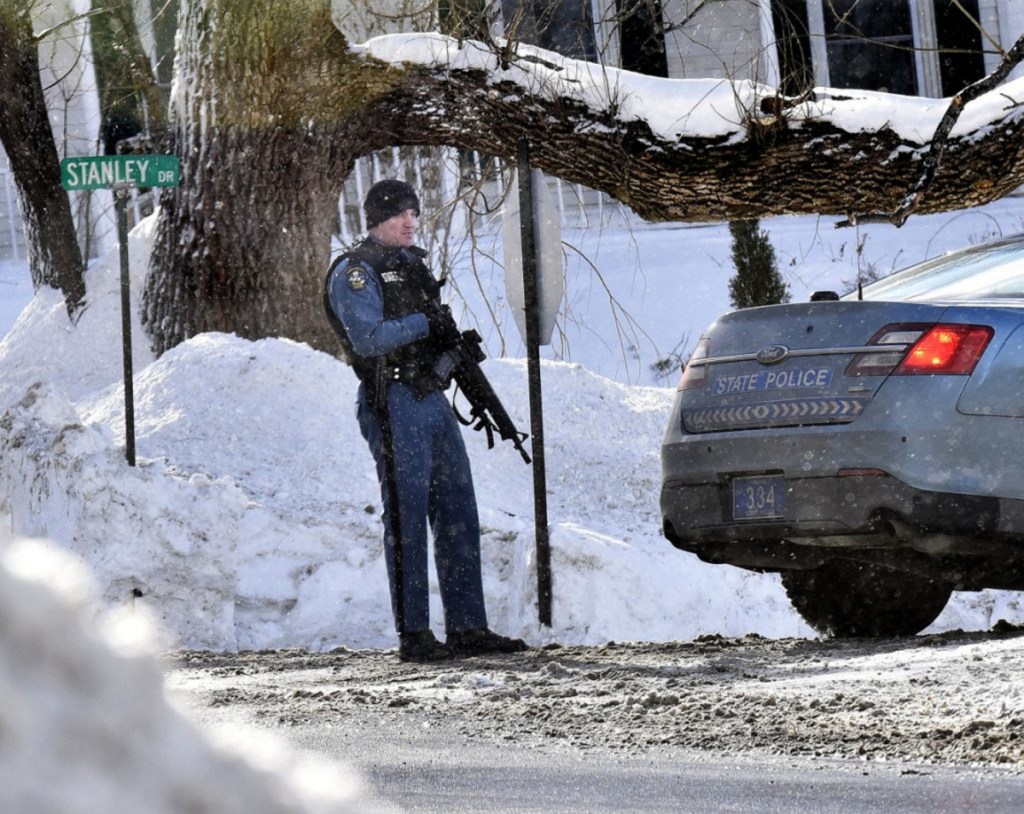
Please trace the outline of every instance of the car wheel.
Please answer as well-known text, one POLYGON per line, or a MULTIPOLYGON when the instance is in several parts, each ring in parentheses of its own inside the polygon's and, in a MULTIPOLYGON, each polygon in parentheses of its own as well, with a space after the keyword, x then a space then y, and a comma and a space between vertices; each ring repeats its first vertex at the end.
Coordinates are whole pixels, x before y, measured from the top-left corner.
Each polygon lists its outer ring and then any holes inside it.
POLYGON ((952 585, 869 563, 846 560, 832 560, 817 569, 800 571, 785 571, 781 574, 783 585, 794 608, 809 625, 824 635, 842 638, 857 637, 880 637, 913 635, 926 627, 942 612, 952 592, 952 585))

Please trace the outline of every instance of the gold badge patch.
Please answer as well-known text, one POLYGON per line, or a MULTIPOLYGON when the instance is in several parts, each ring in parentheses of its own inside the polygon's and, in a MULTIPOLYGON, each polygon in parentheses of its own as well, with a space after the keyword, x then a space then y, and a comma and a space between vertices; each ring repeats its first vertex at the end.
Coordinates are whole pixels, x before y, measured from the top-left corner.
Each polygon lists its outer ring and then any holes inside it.
POLYGON ((367 281, 365 271, 360 267, 356 266, 348 270, 346 274, 349 286, 353 291, 359 291, 366 287, 367 281))

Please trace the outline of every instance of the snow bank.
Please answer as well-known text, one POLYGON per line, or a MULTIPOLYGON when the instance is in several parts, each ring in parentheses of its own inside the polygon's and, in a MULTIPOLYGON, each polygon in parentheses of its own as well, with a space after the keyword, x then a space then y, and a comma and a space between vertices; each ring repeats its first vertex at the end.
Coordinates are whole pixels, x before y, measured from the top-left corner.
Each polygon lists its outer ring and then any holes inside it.
POLYGON ((143 614, 95 623, 95 603, 86 570, 66 554, 30 541, 10 541, 0 557, 0 690, 4 699, 0 712, 0 811, 39 814, 86 814, 121 811, 172 814, 189 811, 217 814, 268 814, 367 811, 369 800, 360 799, 359 782, 349 772, 295 758, 264 734, 235 735, 234 745, 214 744, 195 729, 165 698, 159 666, 149 653, 150 639, 143 614))
MULTIPOLYGON (((111 605, 140 604, 151 608, 179 645, 220 649, 305 645, 314 648, 388 646, 393 643, 380 536, 380 502, 373 464, 352 416, 356 383, 350 369, 328 356, 287 340, 246 341, 230 335, 206 334, 185 343, 138 373, 136 384, 138 467, 128 468, 123 458, 123 404, 119 384, 73 406, 54 386, 38 384, 0 418, 0 449, 5 461, 0 483, 18 532, 55 539, 91 565, 111 605)), ((749 622, 728 610, 733 592, 762 577, 703 566, 673 550, 660 536, 657 508, 658 447, 671 391, 622 386, 567 363, 544 365, 548 400, 547 451, 555 593, 553 630, 537 626, 531 471, 507 443, 489 451, 481 434, 468 438, 479 493, 489 616, 495 627, 539 641, 592 643, 614 638, 672 639, 707 632, 749 633, 749 622)), ((524 363, 490 360, 486 370, 521 426, 527 409, 524 363)), ((796 634, 800 629, 783 598, 776 596, 777 615, 765 614, 754 629, 767 635, 796 634)), ((432 611, 439 630, 442 616, 436 585, 432 585, 432 611)))

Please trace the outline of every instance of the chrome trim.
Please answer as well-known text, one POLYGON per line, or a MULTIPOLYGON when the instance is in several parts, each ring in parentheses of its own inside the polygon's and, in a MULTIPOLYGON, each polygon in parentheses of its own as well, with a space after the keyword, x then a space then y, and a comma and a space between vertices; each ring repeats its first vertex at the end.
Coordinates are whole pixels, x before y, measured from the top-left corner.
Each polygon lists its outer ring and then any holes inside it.
MULTIPOLYGON (((790 350, 789 359, 804 357, 822 356, 846 354, 885 354, 905 352, 911 345, 910 343, 894 343, 865 346, 852 346, 846 347, 790 350)), ((694 360, 688 363, 692 366, 698 366, 746 361, 757 361, 757 353, 746 353, 726 356, 710 357, 694 360)))

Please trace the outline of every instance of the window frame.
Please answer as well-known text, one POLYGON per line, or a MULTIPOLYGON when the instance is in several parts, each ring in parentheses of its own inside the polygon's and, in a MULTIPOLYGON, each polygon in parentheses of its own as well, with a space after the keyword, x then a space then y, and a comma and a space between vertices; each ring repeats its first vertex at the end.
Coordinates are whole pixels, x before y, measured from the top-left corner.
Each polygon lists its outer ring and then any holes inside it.
MULTIPOLYGON (((933 0, 902 0, 906 3, 910 20, 915 73, 914 84, 918 97, 942 98, 942 84, 939 57, 936 51, 938 40, 935 12, 933 0)), ((828 43, 826 39, 825 12, 825 0, 806 0, 812 69, 815 85, 819 87, 832 87, 828 62, 828 43)), ((772 24, 769 14, 765 23, 772 24)))

